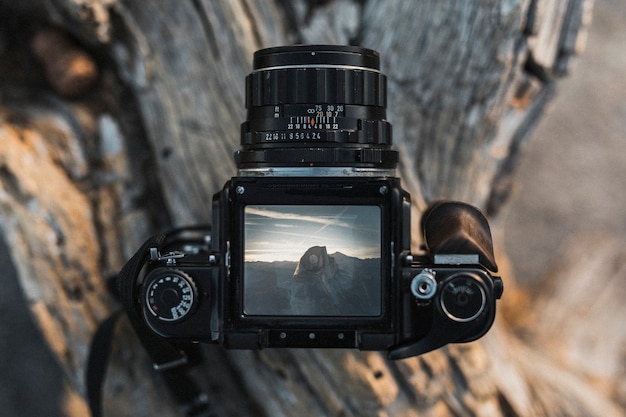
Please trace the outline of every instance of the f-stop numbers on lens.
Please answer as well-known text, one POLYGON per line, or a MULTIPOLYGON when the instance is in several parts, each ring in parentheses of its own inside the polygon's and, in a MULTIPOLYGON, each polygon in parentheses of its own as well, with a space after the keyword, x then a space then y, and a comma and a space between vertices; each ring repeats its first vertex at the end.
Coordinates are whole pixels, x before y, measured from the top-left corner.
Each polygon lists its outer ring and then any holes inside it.
POLYGON ((153 277, 148 277, 148 285, 146 293, 146 301, 150 312, 160 320, 168 322, 174 322, 182 319, 193 310, 195 287, 193 281, 186 273, 176 270, 166 270, 153 277))
POLYGON ((449 278, 443 287, 441 298, 441 306, 445 314, 451 319, 458 322, 468 322, 476 319, 484 310, 486 303, 486 296, 485 291, 478 278, 468 273, 460 273, 449 278))

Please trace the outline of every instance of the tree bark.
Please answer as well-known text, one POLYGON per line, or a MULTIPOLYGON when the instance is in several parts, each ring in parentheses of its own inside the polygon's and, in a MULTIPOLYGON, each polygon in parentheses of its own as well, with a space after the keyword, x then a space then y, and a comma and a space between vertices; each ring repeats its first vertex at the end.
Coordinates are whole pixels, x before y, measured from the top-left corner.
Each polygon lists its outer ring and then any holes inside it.
MULTIPOLYGON (((381 51, 383 71, 388 75, 388 113, 401 159, 399 173, 413 200, 414 220, 429 200, 443 197, 464 200, 488 211, 498 233, 497 217, 510 193, 514 169, 524 145, 555 91, 556 79, 567 72, 571 59, 580 51, 590 12, 589 0, 456 2, 452 1, 304 1, 196 0, 190 1, 70 0, 9 2, 0 0, 0 11, 29 25, 26 31, 6 29, 2 66, 0 109, 0 222, 34 316, 76 391, 84 393, 83 373, 89 342, 98 323, 117 307, 105 289, 105 278, 115 274, 148 235, 165 227, 210 222, 210 198, 235 172, 232 155, 239 145, 239 125, 244 119, 244 77, 251 69, 252 52, 263 47, 294 43, 357 44, 381 51), (5 62, 32 62, 24 50, 41 25, 57 25, 94 58, 100 72, 98 83, 79 98, 66 99, 43 84, 43 70, 30 63, 28 76, 5 62)), ((219 346, 206 346, 207 365, 199 372, 217 410, 223 415, 344 415, 491 415, 522 416, 557 415, 623 416, 624 388, 617 383, 624 372, 595 372, 588 367, 570 366, 580 359, 567 357, 567 343, 576 344, 580 333, 559 345, 552 342, 549 334, 570 335, 567 318, 579 304, 559 302, 581 277, 576 269, 562 271, 564 284, 538 300, 526 299, 505 268, 504 312, 486 337, 475 343, 451 346, 416 358, 392 362, 379 353, 331 350, 223 351, 219 346), (551 328, 521 308, 550 312, 551 306, 559 306, 557 327, 551 328)), ((127 324, 120 327, 105 390, 105 414, 118 416, 177 415, 127 324)), ((582 325, 591 341, 607 332, 589 324, 582 325)), ((599 368, 616 365, 620 352, 610 351, 599 368)), ((624 341, 624 330, 612 319, 609 333, 624 341)), ((613 300, 618 280, 609 280, 606 298, 613 300)), ((419 237, 416 220, 412 236, 419 237)), ((614 254, 606 262, 624 257, 614 254)))

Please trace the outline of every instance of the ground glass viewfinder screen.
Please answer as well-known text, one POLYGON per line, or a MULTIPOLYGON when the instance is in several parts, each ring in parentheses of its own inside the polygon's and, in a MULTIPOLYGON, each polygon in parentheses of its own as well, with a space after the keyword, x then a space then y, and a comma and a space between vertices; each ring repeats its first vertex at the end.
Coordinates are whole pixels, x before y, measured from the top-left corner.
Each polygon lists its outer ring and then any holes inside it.
POLYGON ((377 206, 343 205, 247 205, 244 210, 244 260, 243 283, 243 313, 249 315, 292 316, 378 316, 381 312, 381 208, 377 206))

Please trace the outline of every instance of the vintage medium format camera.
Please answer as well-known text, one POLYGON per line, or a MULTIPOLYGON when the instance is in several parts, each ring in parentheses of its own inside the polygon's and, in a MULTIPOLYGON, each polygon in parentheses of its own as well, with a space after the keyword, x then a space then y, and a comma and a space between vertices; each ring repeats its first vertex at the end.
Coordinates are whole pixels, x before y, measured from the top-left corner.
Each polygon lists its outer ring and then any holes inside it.
POLYGON ((491 274, 497 272, 489 226, 481 211, 462 202, 436 202, 422 215, 421 226, 425 243, 421 253, 411 254, 410 195, 402 189, 395 172, 399 154, 391 148, 391 126, 386 120, 386 76, 381 72, 378 52, 350 46, 286 46, 256 51, 253 71, 246 79, 247 120, 241 125, 241 149, 234 154, 239 171, 212 200, 212 227, 189 227, 148 242, 134 258, 134 267, 125 267, 125 275, 131 274, 131 284, 123 284, 129 312, 139 318, 134 326, 165 341, 218 343, 227 348, 256 349, 274 347, 342 348, 387 351, 390 358, 397 359, 422 354, 450 343, 467 342, 481 337, 491 327, 503 288, 501 279, 491 274))

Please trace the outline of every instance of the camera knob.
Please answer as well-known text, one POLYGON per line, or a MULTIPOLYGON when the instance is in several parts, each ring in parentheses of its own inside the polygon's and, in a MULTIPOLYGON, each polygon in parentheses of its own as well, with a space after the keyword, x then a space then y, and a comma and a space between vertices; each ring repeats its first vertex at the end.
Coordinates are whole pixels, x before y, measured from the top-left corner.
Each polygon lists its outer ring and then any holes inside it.
POLYGON ((195 300, 196 288, 192 279, 185 272, 174 269, 168 269, 154 271, 147 277, 146 282, 145 298, 148 311, 159 320, 167 322, 175 322, 183 319, 192 311, 195 306, 195 300))
POLYGON ((458 322, 468 322, 476 319, 484 311, 487 302, 485 291, 478 278, 468 273, 460 273, 449 278, 443 285, 441 300, 441 306, 445 314, 452 320, 458 322))
POLYGON ((435 272, 430 269, 424 269, 412 279, 410 286, 411 292, 417 299, 425 301, 429 300, 433 298, 436 292, 437 288, 437 282, 435 278, 435 272))

